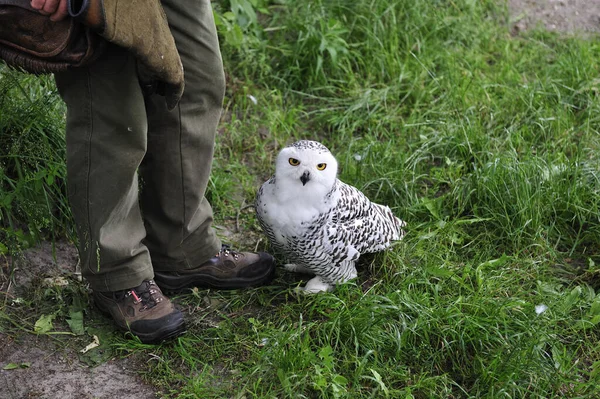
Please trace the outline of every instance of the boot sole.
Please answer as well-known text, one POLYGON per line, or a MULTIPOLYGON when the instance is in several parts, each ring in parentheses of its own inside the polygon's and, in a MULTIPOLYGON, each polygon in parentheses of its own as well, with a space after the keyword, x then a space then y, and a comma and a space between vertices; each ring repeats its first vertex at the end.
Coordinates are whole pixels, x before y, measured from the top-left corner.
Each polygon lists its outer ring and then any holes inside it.
POLYGON ((165 341, 178 337, 184 334, 187 330, 185 322, 181 314, 181 320, 174 326, 166 326, 160 330, 154 331, 151 333, 142 333, 128 330, 134 335, 138 337, 142 343, 149 344, 158 344, 165 341))

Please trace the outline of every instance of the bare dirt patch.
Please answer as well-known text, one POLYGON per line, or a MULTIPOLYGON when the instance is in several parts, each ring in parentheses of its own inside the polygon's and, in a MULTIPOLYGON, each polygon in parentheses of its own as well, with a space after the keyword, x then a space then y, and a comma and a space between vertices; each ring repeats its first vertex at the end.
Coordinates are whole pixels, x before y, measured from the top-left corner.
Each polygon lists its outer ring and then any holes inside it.
POLYGON ((29 335, 22 336, 15 340, 0 334, 0 346, 5 346, 0 352, 1 366, 13 365, 17 368, 6 370, 0 368, 0 398, 6 399, 37 398, 58 399, 128 398, 156 398, 154 388, 144 383, 126 359, 112 359, 104 363, 91 367, 79 361, 74 350, 58 346, 49 351, 49 347, 55 347, 46 337, 37 337, 29 335))
MULTIPOLYGON (((135 371, 139 360, 110 356, 110 352, 103 356, 104 347, 95 349, 95 358, 84 359, 79 351, 93 340, 90 335, 77 336, 62 336, 40 335, 23 332, 18 330, 7 332, 0 330, 0 399, 15 399, 30 398, 53 399, 132 398, 156 398, 156 389, 145 383, 135 371)), ((76 249, 72 244, 60 242, 55 245, 46 242, 36 248, 25 252, 21 259, 7 259, 1 272, 0 289, 4 294, 5 298, 0 297, 8 306, 19 307, 19 300, 29 295, 28 291, 39 285, 44 283, 44 279, 60 279, 71 284, 77 284, 76 267, 78 258, 76 249)), ((111 330, 110 322, 95 312, 93 324, 111 330)), ((23 320, 15 320, 18 324, 23 320)))
POLYGON ((596 0, 509 0, 508 4, 515 32, 521 32, 534 28, 541 27, 551 31, 561 32, 571 34, 587 35, 600 32, 600 1, 596 0))

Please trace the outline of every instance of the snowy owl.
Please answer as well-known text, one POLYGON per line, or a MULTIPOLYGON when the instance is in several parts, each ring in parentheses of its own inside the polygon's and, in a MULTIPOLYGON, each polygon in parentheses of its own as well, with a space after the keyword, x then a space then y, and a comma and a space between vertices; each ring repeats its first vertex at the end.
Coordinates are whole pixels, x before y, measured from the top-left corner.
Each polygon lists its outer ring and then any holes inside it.
POLYGON ((275 250, 285 256, 291 262, 283 266, 288 270, 316 275, 303 288, 308 292, 330 291, 334 285, 357 277, 355 264, 361 254, 379 251, 388 248, 392 241, 401 239, 404 234, 402 228, 406 224, 394 215, 388 207, 373 203, 359 190, 337 179, 338 164, 331 152, 322 144, 314 141, 302 140, 283 148, 277 157, 275 175, 261 186, 256 199, 256 212, 260 224, 275 250))

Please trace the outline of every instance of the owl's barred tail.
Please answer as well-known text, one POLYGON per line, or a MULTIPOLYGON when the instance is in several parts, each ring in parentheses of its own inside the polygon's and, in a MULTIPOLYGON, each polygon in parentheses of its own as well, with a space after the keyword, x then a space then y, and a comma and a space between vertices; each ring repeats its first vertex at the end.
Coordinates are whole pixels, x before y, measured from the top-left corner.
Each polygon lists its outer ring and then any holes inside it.
POLYGON ((406 222, 405 222, 396 216, 394 214, 388 206, 380 206, 391 223, 391 227, 393 231, 393 235, 392 240, 401 240, 404 236, 406 232, 402 228, 406 226, 406 222))
POLYGON ((397 217, 395 216, 394 215, 394 220, 396 228, 397 228, 398 236, 397 240, 399 240, 403 238, 406 233, 402 228, 406 226, 406 222, 405 222, 397 217))

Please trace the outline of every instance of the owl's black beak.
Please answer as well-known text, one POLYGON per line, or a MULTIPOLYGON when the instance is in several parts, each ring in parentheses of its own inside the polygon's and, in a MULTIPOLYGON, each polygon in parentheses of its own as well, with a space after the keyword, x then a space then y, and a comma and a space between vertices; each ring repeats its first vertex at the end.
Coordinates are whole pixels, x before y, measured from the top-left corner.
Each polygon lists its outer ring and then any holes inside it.
POLYGON ((303 186, 310 180, 310 172, 306 171, 305 171, 300 178, 301 182, 302 182, 303 186))

